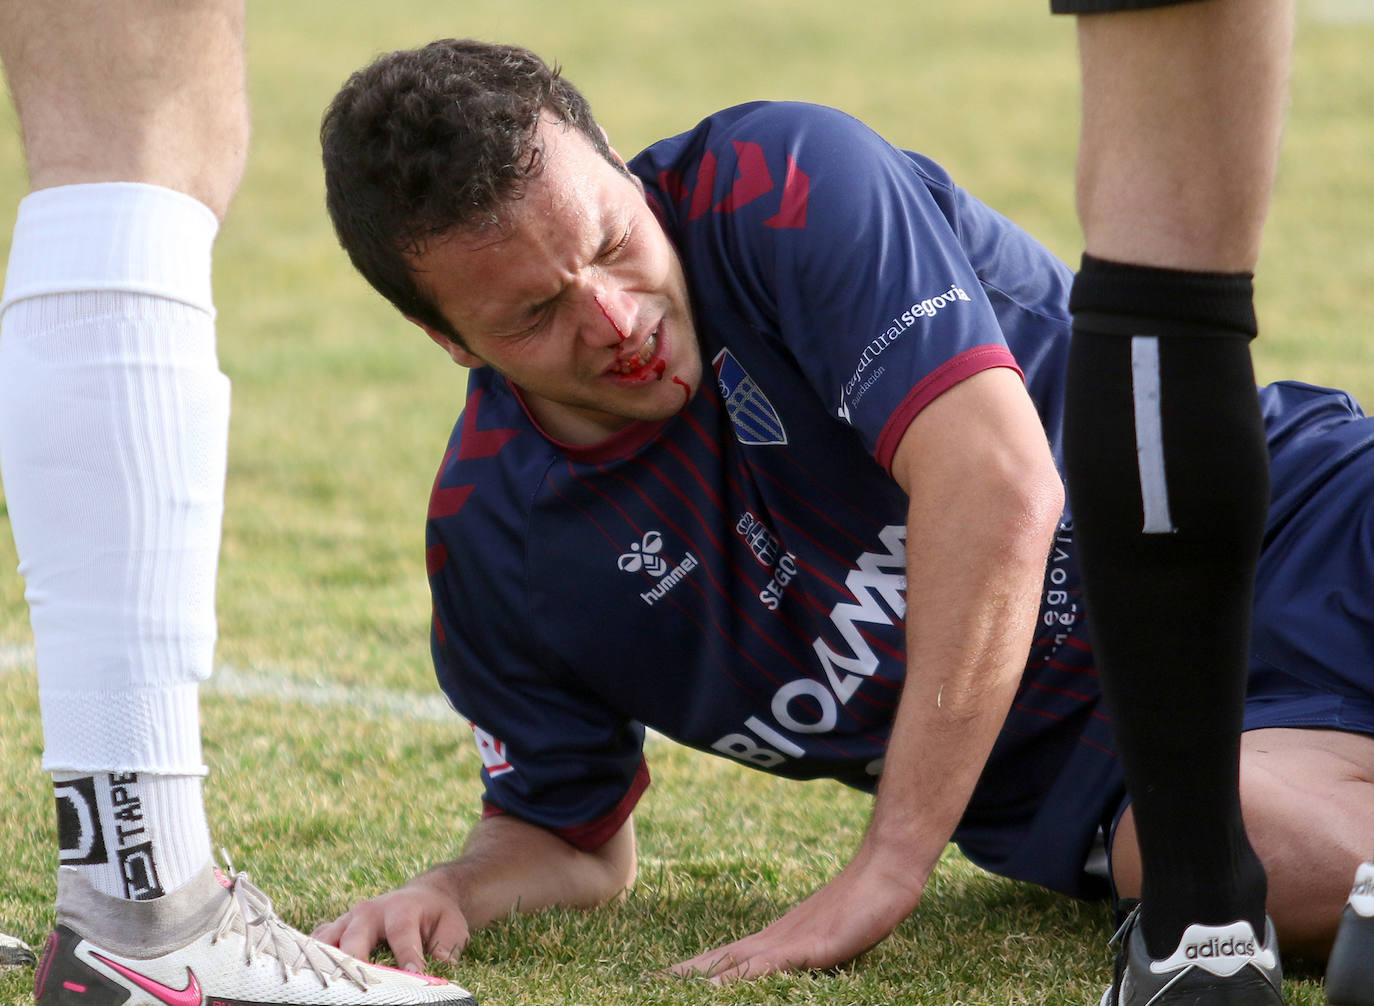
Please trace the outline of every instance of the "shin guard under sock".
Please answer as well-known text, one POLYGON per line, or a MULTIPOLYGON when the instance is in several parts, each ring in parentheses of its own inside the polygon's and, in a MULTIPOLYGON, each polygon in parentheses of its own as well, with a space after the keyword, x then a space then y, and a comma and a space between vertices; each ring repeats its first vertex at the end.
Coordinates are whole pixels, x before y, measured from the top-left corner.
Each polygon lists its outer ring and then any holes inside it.
POLYGON ((1167 957, 1189 923, 1223 924, 1244 918, 1263 933, 1266 879, 1241 822, 1238 788, 1239 738, 1248 661, 1254 572, 1268 508, 1267 451, 1247 342, 1256 334, 1249 275, 1202 274, 1106 263, 1086 256, 1071 295, 1075 321, 1069 365, 1065 431, 1065 462, 1099 671, 1132 799, 1143 864, 1142 928, 1151 956, 1167 957))

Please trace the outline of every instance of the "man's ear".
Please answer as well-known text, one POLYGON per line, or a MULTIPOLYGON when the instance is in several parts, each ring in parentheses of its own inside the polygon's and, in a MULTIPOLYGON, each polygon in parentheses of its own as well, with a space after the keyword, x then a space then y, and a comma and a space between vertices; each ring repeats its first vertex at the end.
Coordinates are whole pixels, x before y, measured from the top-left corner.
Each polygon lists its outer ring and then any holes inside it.
POLYGON ((642 181, 636 176, 629 172, 627 162, 610 143, 608 135, 604 127, 598 124, 598 127, 604 139, 611 154, 619 165, 623 168, 640 193, 644 195, 644 186, 642 181))
POLYGON ((446 352, 455 363, 466 368, 477 368, 485 365, 481 359, 470 352, 451 337, 441 332, 429 325, 413 317, 406 316, 408 320, 422 329, 430 339, 446 352))
POLYGON ((597 126, 610 152, 615 159, 622 167, 627 166, 624 159, 610 142, 609 136, 604 127, 599 124, 597 126))

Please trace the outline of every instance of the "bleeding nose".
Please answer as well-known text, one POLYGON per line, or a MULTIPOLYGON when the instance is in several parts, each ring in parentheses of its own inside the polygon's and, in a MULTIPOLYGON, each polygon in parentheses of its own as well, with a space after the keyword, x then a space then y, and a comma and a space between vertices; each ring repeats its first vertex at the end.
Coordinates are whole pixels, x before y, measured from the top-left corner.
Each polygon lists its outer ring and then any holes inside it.
POLYGON ((603 315, 614 330, 621 341, 625 340, 629 334, 621 323, 619 323, 608 309, 601 296, 594 297, 595 302, 603 315))

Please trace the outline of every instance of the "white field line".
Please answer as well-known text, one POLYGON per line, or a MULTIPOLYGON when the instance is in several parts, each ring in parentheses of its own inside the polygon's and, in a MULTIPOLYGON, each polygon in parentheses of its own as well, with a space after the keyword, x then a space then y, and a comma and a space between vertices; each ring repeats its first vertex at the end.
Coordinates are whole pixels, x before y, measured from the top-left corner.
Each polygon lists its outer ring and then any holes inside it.
POLYGON ((259 669, 245 670, 222 664, 203 687, 205 694, 242 698, 270 698, 318 708, 345 708, 367 717, 393 717, 415 721, 466 725, 435 686, 435 691, 427 693, 335 683, 318 680, 305 680, 277 671, 259 669))
MULTIPOLYGON (((424 693, 303 679, 283 671, 270 669, 242 669, 227 665, 218 665, 210 679, 202 686, 203 694, 241 698, 269 698, 319 708, 345 707, 365 716, 394 716, 415 721, 448 723, 461 721, 436 686, 432 693, 424 693)), ((0 646, 0 673, 34 672, 34 658, 32 646, 0 646)))
POLYGON ((33 669, 33 652, 31 647, 7 646, 0 646, 0 673, 7 673, 11 671, 33 669))
MULTIPOLYGON (((436 685, 434 691, 427 693, 335 683, 319 680, 305 680, 280 670, 260 669, 245 670, 228 665, 219 665, 210 679, 203 686, 203 694, 236 698, 266 698, 318 708, 346 708, 365 717, 381 718, 390 717, 419 722, 450 723, 466 728, 466 723, 451 707, 436 685)), ((0 674, 35 671, 32 646, 0 646, 0 674)), ((649 730, 647 741, 658 736, 649 730)))

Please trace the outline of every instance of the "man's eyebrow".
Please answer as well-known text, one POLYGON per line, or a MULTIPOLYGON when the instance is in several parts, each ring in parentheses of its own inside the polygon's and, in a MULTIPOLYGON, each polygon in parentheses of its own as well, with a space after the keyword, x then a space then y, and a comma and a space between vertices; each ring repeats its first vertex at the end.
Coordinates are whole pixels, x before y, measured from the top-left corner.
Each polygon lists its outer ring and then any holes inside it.
POLYGON ((504 335, 520 333, 530 327, 529 322, 532 317, 541 313, 560 298, 564 289, 560 286, 559 291, 551 295, 537 298, 522 298, 512 306, 501 310, 498 316, 487 322, 485 327, 494 335, 504 335))
POLYGON ((619 242, 622 235, 629 228, 634 216, 633 212, 619 205, 607 207, 606 213, 601 222, 604 237, 601 245, 602 249, 619 242))

